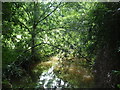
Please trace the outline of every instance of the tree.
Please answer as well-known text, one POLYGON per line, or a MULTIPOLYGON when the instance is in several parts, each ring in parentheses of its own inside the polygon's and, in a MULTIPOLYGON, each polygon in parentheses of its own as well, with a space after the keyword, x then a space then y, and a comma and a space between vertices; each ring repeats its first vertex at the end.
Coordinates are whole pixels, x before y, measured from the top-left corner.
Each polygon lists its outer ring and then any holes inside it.
POLYGON ((92 29, 93 30, 89 33, 93 34, 91 36, 95 35, 95 41, 94 45, 96 46, 95 50, 97 54, 96 56, 94 68, 95 72, 95 87, 97 87, 102 88, 100 87, 109 88, 116 88, 116 85, 120 83, 119 80, 120 77, 113 74, 113 70, 118 70, 120 69, 119 64, 119 57, 120 55, 118 49, 119 51, 119 39, 120 37, 119 32, 120 34, 119 30, 120 26, 119 28, 120 20, 118 18, 120 14, 118 10, 119 6, 119 3, 98 3, 96 9, 92 11, 94 26, 92 29))
MULTIPOLYGON (((35 75, 32 71, 35 66, 42 61, 43 62, 47 61, 50 57, 54 56, 58 56, 60 58, 59 63, 61 67, 59 71, 58 76, 71 83, 76 85, 77 87, 81 87, 80 85, 85 83, 79 80, 85 79, 83 75, 89 74, 90 77, 92 77, 91 71, 94 70, 95 79, 95 83, 96 87, 115 87, 115 85, 119 83, 118 76, 113 75, 112 71, 119 71, 119 44, 120 46, 119 40, 120 36, 119 35, 119 18, 118 20, 119 14, 119 3, 99 3, 95 2, 91 3, 83 2, 68 3, 68 2, 63 3, 55 2, 40 2, 42 3, 34 2, 31 3, 3 3, 3 33, 2 37, 3 45, 3 54, 4 60, 3 64, 5 68, 7 67, 6 71, 4 70, 6 77, 8 80, 13 76, 17 77, 23 76, 21 72, 25 72, 30 75, 33 80, 35 79, 35 75), (80 75, 76 72, 70 71, 74 64, 74 71, 78 71, 80 70, 87 73, 80 74, 80 75), (74 73, 68 75, 69 71, 74 73), (68 79, 72 77, 76 80, 68 79), (70 67, 66 69, 66 66, 70 66, 70 67), (68 78, 64 78, 67 74, 68 78), (60 71, 63 74, 59 75, 60 71), (79 75, 81 77, 78 80, 79 75), (116 60, 116 62, 113 61, 116 60), (9 75, 6 74, 9 73, 9 75)), ((89 78, 90 82, 92 79, 89 78)), ((89 83, 86 81, 87 85, 89 83)))

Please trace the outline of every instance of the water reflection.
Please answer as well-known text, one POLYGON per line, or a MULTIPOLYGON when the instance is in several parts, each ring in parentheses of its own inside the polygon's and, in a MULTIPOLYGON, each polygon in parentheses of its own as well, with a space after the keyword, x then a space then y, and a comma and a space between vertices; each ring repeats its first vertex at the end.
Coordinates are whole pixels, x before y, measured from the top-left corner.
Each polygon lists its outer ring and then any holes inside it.
POLYGON ((60 88, 58 89, 66 88, 70 88, 71 86, 66 82, 65 82, 56 76, 54 72, 53 71, 55 67, 56 66, 52 66, 47 72, 43 72, 39 78, 38 84, 36 88, 46 88, 44 89, 49 88, 60 88))

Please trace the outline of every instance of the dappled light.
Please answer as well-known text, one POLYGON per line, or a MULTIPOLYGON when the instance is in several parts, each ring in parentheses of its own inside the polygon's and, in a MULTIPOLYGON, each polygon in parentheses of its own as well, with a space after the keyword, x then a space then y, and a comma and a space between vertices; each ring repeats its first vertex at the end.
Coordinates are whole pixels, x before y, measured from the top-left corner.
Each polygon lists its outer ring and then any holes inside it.
POLYGON ((51 89, 69 89, 71 90, 77 88, 120 88, 120 66, 119 68, 120 60, 120 18, 119 20, 120 14, 120 2, 111 2, 106 3, 98 2, 41 2, 32 2, 28 3, 24 2, 21 3, 17 2, 2 2, 2 29, 3 27, 1 38, 2 36, 2 82, 3 90, 5 90, 8 88, 11 90, 18 89, 22 89, 39 90, 46 89, 44 90, 51 89))

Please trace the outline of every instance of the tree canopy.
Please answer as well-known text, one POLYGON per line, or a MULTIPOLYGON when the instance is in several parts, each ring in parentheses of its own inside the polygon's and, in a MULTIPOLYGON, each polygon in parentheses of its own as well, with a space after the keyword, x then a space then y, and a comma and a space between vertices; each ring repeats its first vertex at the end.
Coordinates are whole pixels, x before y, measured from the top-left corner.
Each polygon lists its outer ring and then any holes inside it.
POLYGON ((119 65, 120 63, 119 59, 120 53, 120 18, 119 20, 120 12, 120 3, 118 2, 113 3, 91 2, 93 3, 85 2, 40 2, 42 3, 34 2, 20 2, 22 3, 14 2, 7 2, 2 4, 2 22, 3 26, 2 31, 2 44, 3 52, 2 50, 3 70, 3 86, 8 85, 12 88, 20 87, 24 88, 28 87, 35 86, 36 80, 41 75, 43 71, 47 70, 57 62, 59 63, 57 67, 54 70, 57 76, 65 81, 70 83, 74 88, 91 88, 89 87, 118 88, 120 85, 120 80, 119 82, 120 77, 119 73, 120 69, 119 65), (16 84, 17 80, 18 82, 20 77, 22 79, 26 78, 25 81, 20 80, 20 83, 16 84), (57 59, 51 57, 56 57, 60 59, 57 59))

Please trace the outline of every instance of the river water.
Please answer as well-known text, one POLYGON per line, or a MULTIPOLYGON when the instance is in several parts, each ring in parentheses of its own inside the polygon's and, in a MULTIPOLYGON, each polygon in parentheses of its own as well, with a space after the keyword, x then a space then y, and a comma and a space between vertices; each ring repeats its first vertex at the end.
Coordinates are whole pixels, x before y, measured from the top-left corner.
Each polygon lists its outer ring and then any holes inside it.
POLYGON ((39 76, 38 84, 37 84, 36 88, 45 88, 43 89, 51 88, 55 88, 53 89, 57 88, 61 89, 66 88, 70 88, 71 86, 66 82, 65 82, 59 78, 58 78, 54 72, 54 69, 56 65, 55 65, 50 68, 49 69, 47 72, 44 72, 40 75, 42 76, 39 76))

